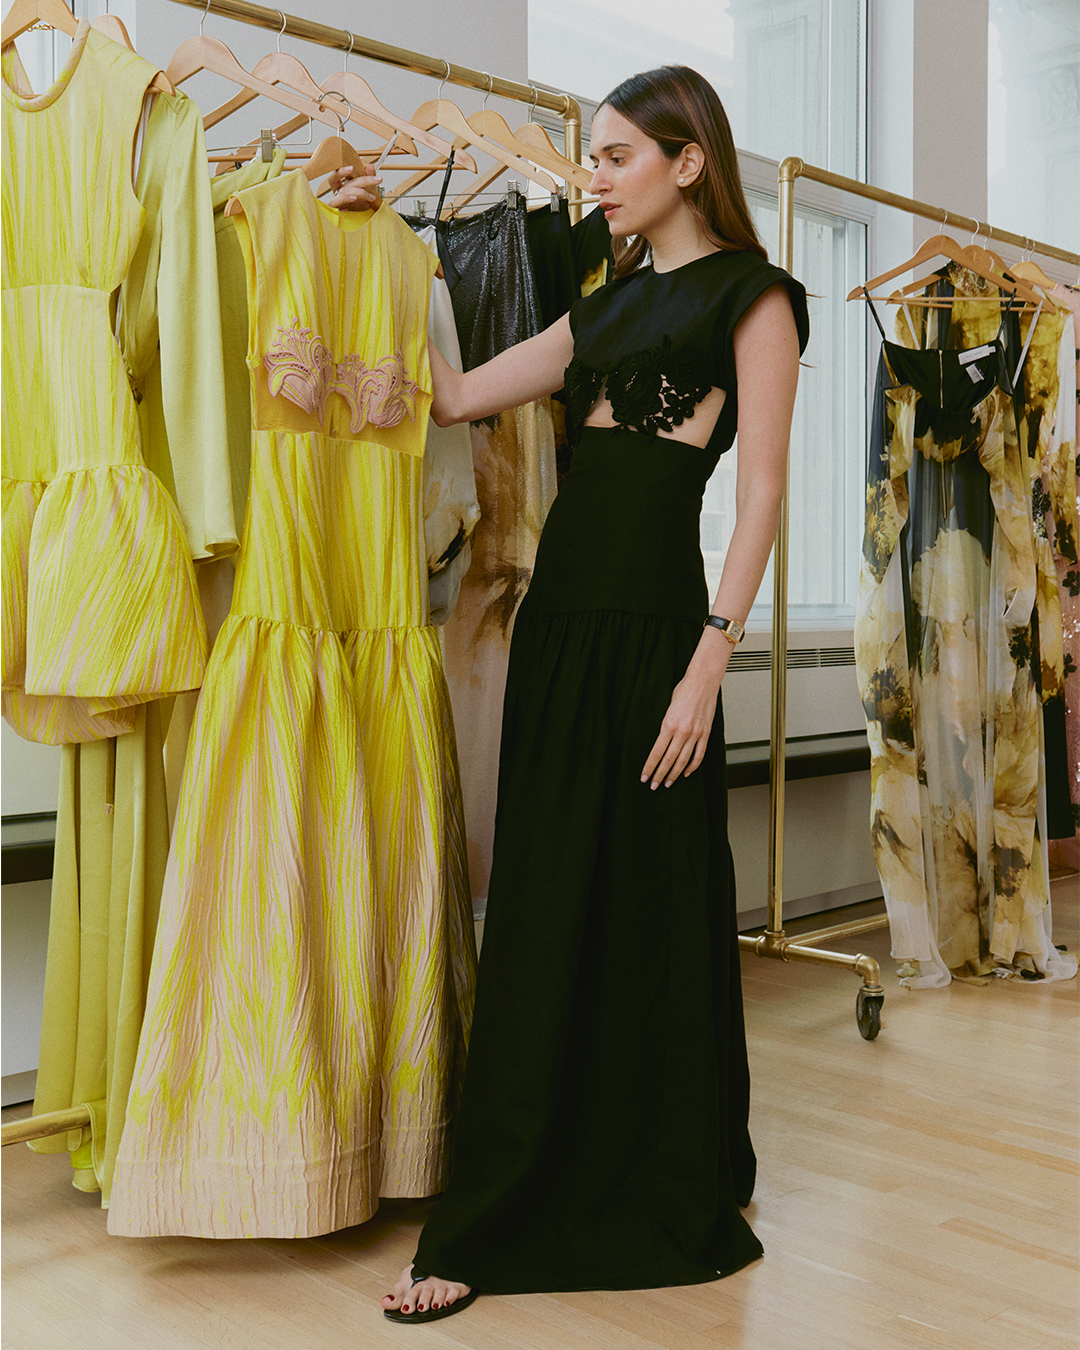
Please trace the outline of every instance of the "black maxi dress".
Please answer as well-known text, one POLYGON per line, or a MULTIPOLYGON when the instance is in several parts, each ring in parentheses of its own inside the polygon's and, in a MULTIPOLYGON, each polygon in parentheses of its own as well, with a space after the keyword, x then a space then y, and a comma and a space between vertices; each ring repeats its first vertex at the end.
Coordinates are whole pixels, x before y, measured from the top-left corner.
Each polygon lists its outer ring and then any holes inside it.
POLYGON ((748 1133, 749 1083, 735 924, 734 879, 727 834, 725 747, 720 707, 703 765, 689 778, 653 792, 639 777, 673 693, 693 654, 710 607, 698 540, 703 489, 719 457, 735 437, 737 408, 732 334, 741 316, 769 287, 782 283, 790 295, 803 348, 808 334, 805 292, 788 274, 748 252, 720 252, 660 275, 647 267, 576 302, 570 313, 576 353, 566 375, 570 420, 578 428, 604 384, 617 427, 580 429, 570 470, 544 525, 531 586, 515 620, 504 709, 495 844, 474 1020, 449 1185, 421 1235, 414 1268, 497 1293, 643 1288, 709 1282, 756 1259, 763 1249, 738 1209, 751 1199, 757 1164, 748 1133), (677 427, 713 385, 728 390, 725 406, 706 450, 655 435, 657 428, 677 427))

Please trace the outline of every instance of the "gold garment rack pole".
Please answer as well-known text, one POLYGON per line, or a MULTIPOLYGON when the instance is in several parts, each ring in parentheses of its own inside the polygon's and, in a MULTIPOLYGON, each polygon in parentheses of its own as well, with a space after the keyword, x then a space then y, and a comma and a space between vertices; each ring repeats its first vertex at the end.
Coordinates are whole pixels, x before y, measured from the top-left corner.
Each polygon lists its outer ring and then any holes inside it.
MULTIPOLYGON (((432 57, 267 7, 239 0, 173 0, 202 14, 209 13, 327 47, 507 99, 556 112, 563 118, 565 129, 565 154, 575 163, 581 163, 582 116, 580 106, 570 94, 553 92, 432 57)), ((567 184, 572 223, 580 219, 582 192, 575 184, 567 184)))
MULTIPOLYGON (((171 0, 204 14, 210 13, 349 54, 356 55, 534 107, 541 107, 557 113, 565 120, 565 155, 576 163, 581 163, 582 122, 580 105, 569 94, 556 93, 435 58, 263 6, 235 0, 171 0)), ((89 1124, 89 1112, 82 1107, 18 1121, 2 1127, 2 1144, 6 1145, 69 1131, 89 1124)), ((581 219, 582 190, 571 182, 567 195, 572 224, 581 219)))
MULTIPOLYGON (((872 957, 818 950, 816 943, 862 934, 888 925, 887 915, 844 923, 792 939, 786 936, 783 925, 783 882, 785 793, 789 495, 785 489, 775 545, 774 572, 770 741, 770 798, 768 884, 768 923, 760 935, 739 935, 739 946, 760 956, 787 961, 797 960, 848 968, 863 978, 856 1005, 856 1021, 865 1040, 877 1036, 884 994, 878 962, 872 957)), ((1080 267, 1080 254, 1027 238, 955 212, 854 180, 805 163, 800 157, 787 157, 778 169, 779 264, 791 273, 794 265, 795 182, 800 177, 922 217, 1080 267)))

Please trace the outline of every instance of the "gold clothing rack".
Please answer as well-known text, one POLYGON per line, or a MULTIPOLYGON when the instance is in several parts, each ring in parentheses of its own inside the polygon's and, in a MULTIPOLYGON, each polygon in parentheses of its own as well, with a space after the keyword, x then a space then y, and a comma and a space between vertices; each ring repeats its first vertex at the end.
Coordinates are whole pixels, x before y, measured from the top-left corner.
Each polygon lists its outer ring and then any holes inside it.
MULTIPOLYGON (((785 490, 775 545, 770 736, 770 807, 768 877, 768 922, 761 935, 739 935, 739 946, 760 956, 787 961, 795 960, 845 967, 862 976, 863 983, 857 995, 856 1018, 863 1039, 875 1039, 880 1026, 880 1012, 884 997, 878 962, 872 957, 819 950, 816 944, 872 931, 888 925, 887 914, 849 922, 799 935, 798 940, 787 938, 783 926, 783 841, 785 798, 789 491, 785 490)), ((801 177, 919 216, 940 222, 1080 267, 1078 254, 993 227, 987 223, 809 165, 797 157, 788 157, 778 166, 779 264, 792 273, 794 262, 795 181, 801 177)))
MULTIPOLYGON (((242 0, 171 0, 205 14, 210 13, 266 29, 278 36, 285 35, 429 76, 488 94, 556 112, 564 119, 565 155, 575 163, 581 163, 582 139, 582 117, 580 104, 568 94, 553 92, 405 49, 357 34, 242 0)), ((581 215, 582 191, 575 184, 567 184, 571 222, 577 223, 581 215)))
MULTIPOLYGON (((276 35, 286 34, 294 38, 353 54, 510 100, 556 112, 563 118, 565 130, 565 155, 575 163, 581 163, 582 122, 580 104, 568 94, 557 93, 462 66, 367 38, 360 35, 242 0, 172 0, 204 14, 210 13, 266 29, 276 35)), ((41 1115, 5 1125, 0 1130, 0 1146, 6 1146, 89 1126, 92 1114, 88 1106, 82 1105, 66 1110, 41 1115)), ((580 219, 583 193, 580 187, 568 182, 567 195, 572 223, 580 219)))

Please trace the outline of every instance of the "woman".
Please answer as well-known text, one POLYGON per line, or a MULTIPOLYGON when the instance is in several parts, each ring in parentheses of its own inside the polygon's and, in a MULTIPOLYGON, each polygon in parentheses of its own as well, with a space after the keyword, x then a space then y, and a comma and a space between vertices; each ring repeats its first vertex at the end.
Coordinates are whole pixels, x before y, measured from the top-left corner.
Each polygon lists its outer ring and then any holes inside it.
MULTIPOLYGON (((720 685, 763 575, 778 523, 799 357, 808 333, 803 287, 767 261, 745 205, 728 121, 712 86, 687 67, 668 67, 633 77, 607 97, 592 122, 592 189, 616 239, 634 239, 609 283, 544 332, 462 376, 433 352, 436 419, 441 425, 481 418, 567 387, 569 419, 578 433, 572 467, 545 523, 530 590, 516 618, 505 699, 495 845, 475 1016, 450 1184, 422 1234, 416 1259, 382 1303, 392 1320, 421 1321, 459 1311, 482 1290, 502 1293, 681 1285, 715 1279, 754 1260, 762 1250, 740 1211, 751 1199, 756 1164, 747 1128, 749 1094, 726 804, 720 685), (710 616, 698 538, 702 489, 738 430, 737 521, 710 616)), ((347 183, 338 204, 367 205, 375 179, 347 183)))

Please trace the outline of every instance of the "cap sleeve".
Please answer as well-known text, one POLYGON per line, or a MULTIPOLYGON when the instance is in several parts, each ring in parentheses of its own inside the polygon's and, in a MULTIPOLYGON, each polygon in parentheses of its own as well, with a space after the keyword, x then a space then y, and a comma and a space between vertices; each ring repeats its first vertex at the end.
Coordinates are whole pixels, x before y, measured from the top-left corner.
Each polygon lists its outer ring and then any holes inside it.
POLYGON ((800 355, 805 350, 809 336, 809 321, 805 289, 802 284, 783 269, 765 262, 754 255, 746 254, 749 264, 744 272, 732 285, 724 304, 719 309, 714 339, 717 352, 722 353, 722 370, 734 373, 734 335, 740 321, 765 292, 776 285, 782 285, 788 294, 798 334, 800 355))

